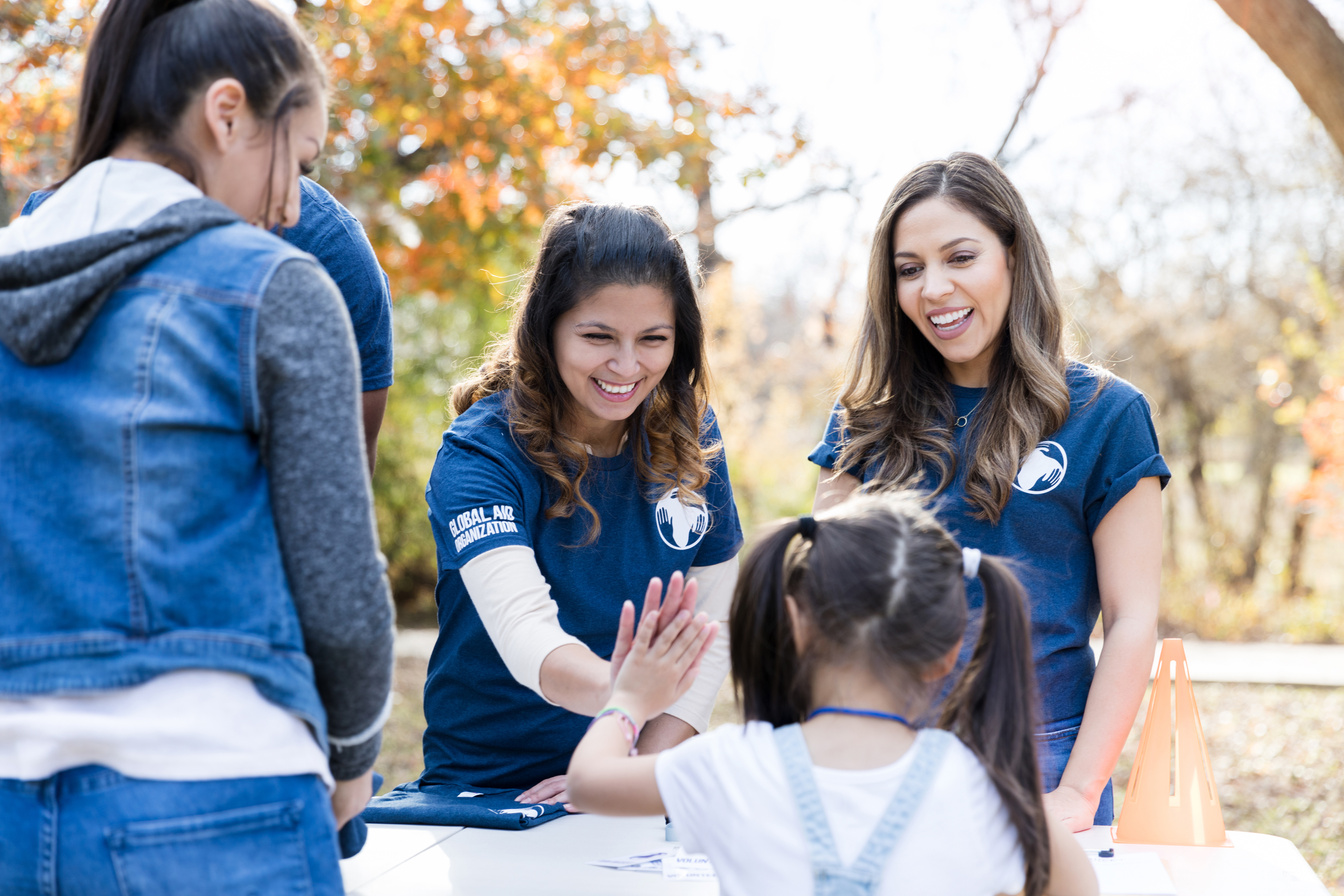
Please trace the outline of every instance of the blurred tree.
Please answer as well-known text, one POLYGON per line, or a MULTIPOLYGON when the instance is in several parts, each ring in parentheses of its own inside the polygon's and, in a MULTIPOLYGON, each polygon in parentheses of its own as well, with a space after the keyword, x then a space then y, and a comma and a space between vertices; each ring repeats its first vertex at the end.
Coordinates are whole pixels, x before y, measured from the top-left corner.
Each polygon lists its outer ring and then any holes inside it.
POLYGON ((1050 59, 1060 33, 1083 12, 1086 0, 1009 0, 1014 27, 1023 43, 1034 42, 1039 45, 1035 53, 1035 63, 1030 83, 1024 88, 1011 121, 992 156, 1005 169, 1037 145, 1039 138, 1034 138, 1011 158, 1006 153, 1008 145, 1023 120, 1047 73, 1050 59))
POLYGON ((371 232, 398 296, 431 287, 445 297, 493 310, 500 303, 499 283, 524 263, 545 212, 556 203, 582 194, 583 183, 603 178, 620 161, 652 169, 683 187, 700 187, 715 154, 713 135, 734 118, 756 116, 763 106, 758 95, 747 101, 695 91, 684 78, 698 66, 696 42, 675 37, 652 13, 586 0, 539 3, 445 3, 439 0, 317 0, 300 10, 329 56, 337 99, 333 110, 338 125, 322 181, 369 214, 371 232))
MULTIPOLYGON (((396 591, 403 597, 432 588, 436 572, 421 494, 447 414, 443 398, 462 367, 505 322, 505 304, 531 254, 545 212, 559 202, 583 196, 585 184, 601 181, 622 164, 643 169, 690 192, 704 220, 718 174, 715 138, 731 128, 751 128, 770 137, 766 156, 742 177, 751 180, 795 157, 806 145, 796 129, 774 130, 771 107, 759 91, 741 98, 692 86, 698 63, 698 41, 673 34, 651 11, 589 0, 536 3, 448 3, 436 0, 318 0, 300 8, 330 58, 337 129, 320 180, 362 215, 398 298, 398 374, 380 444, 380 464, 375 482, 380 526, 396 591), (433 300, 448 300, 452 309, 437 308, 433 300)), ((697 227, 701 257, 713 252, 713 237, 697 227)))
MULTIPOLYGON (((796 129, 774 129, 772 110, 760 92, 736 96, 695 87, 699 40, 674 33, 649 9, 595 0, 466 2, 452 0, 300 0, 297 14, 327 56, 333 90, 333 133, 318 179, 361 217, 390 280, 397 305, 397 377, 383 426, 375 485, 378 517, 395 592, 401 602, 432 589, 437 571, 421 493, 448 416, 445 398, 451 383, 505 321, 506 301, 531 255, 545 212, 625 165, 684 188, 704 207, 718 175, 715 137, 730 128, 755 128, 772 148, 742 177, 748 181, 793 158, 805 145, 796 129)), ((80 71, 80 51, 93 23, 92 0, 20 0, 0 6, 0 189, 12 209, 31 190, 58 179, 80 71)))
POLYGON ((66 136, 74 117, 83 42, 92 27, 92 4, 51 0, 8 0, 0 6, 0 217, 0 223, 8 223, 30 190, 50 183, 59 176, 66 136))
MULTIPOLYGON (((1143 388, 1155 405, 1163 449, 1175 474, 1166 499, 1168 570, 1183 584, 1229 586, 1228 593, 1244 593, 1258 583, 1282 594, 1303 590, 1302 559, 1309 521, 1343 505, 1297 498, 1329 493, 1340 467, 1320 462, 1305 493, 1295 479, 1306 472, 1298 434, 1315 405, 1329 390, 1323 377, 1340 370, 1342 332, 1337 309, 1344 285, 1336 238, 1344 224, 1344 162, 1319 130, 1284 138, 1293 145, 1287 153, 1247 154, 1237 117, 1229 116, 1226 127, 1197 137, 1201 152, 1171 154, 1170 167, 1147 179, 1129 178, 1106 202, 1110 215, 1085 214, 1065 195, 1050 216, 1065 232, 1078 299, 1076 307, 1091 353, 1143 388)), ((1155 164, 1136 146, 1118 149, 1148 171, 1155 164)), ((1124 128, 1139 143, 1142 129, 1124 128)))
POLYGON ((1291 82, 1309 108, 1322 122, 1336 147, 1344 154, 1344 43, 1325 17, 1309 0, 1215 0, 1229 17, 1249 35, 1291 82))

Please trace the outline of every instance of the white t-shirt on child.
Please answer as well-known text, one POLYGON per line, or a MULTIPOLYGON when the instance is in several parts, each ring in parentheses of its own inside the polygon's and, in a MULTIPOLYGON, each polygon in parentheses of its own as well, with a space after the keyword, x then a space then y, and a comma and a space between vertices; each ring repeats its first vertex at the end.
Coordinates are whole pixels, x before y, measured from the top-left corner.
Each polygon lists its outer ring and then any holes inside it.
MULTIPOLYGON (((723 896, 812 894, 812 879, 808 843, 769 723, 753 722, 744 726, 726 725, 659 754, 655 765, 658 788, 683 847, 689 852, 707 854, 716 870, 723 896)), ((1024 885, 1024 861, 1016 832, 993 784, 973 752, 958 740, 949 749, 935 779, 887 861, 879 894, 938 894, 942 896, 983 896, 1019 893, 1024 885)), ((845 866, 853 862, 904 779, 913 761, 913 748, 892 764, 864 771, 812 767, 840 860, 845 866)))

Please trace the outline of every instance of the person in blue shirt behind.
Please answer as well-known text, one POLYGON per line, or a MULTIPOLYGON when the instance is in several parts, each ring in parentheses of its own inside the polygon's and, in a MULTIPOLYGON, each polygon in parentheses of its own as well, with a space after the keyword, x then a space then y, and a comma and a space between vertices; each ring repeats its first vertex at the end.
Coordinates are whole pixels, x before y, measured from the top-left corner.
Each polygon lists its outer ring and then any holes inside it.
MULTIPOLYGON (((689 266, 678 241, 653 209, 581 203, 553 210, 544 227, 535 267, 515 308, 509 333, 495 345, 476 374, 453 390, 456 419, 445 435, 425 493, 440 567, 436 593, 440 629, 425 684, 424 772, 418 784, 521 789, 520 803, 564 803, 566 764, 592 717, 607 704, 615 669, 610 661, 624 602, 649 590, 651 577, 690 577, 699 591, 698 607, 716 621, 727 617, 742 538, 716 419, 708 404, 704 330, 689 266)), ((707 655, 696 687, 666 713, 650 721, 639 741, 640 752, 656 752, 703 730, 728 667, 726 638, 707 655)))
MULTIPOLYGON (((299 220, 295 226, 276 230, 290 244, 316 257, 336 284, 345 301, 354 331, 360 358, 363 429, 367 460, 371 474, 375 466, 377 439, 386 406, 388 388, 393 382, 393 345, 391 301, 388 283, 366 234, 356 217, 310 177, 300 177, 299 220)), ((30 193, 20 214, 28 216, 54 193, 54 188, 30 193)))
MULTIPOLYGON (((871 250, 868 303, 842 391, 822 441, 809 458, 822 468, 814 508, 828 508, 856 490, 914 486, 935 495, 939 519, 964 545, 1013 559, 1031 601, 1032 638, 1043 725, 1037 740, 1047 810, 1075 830, 1112 822, 1111 775, 1148 682, 1156 633, 1162 540, 1161 491, 1169 476, 1144 397, 1125 381, 1071 358, 1066 348, 1064 315, 1045 248, 1020 194, 994 162, 972 153, 919 165, 898 184, 884 206, 871 250), (1106 641, 1095 665, 1088 640, 1100 613, 1106 641)), ((973 630, 984 598, 975 582, 968 585, 973 630)))

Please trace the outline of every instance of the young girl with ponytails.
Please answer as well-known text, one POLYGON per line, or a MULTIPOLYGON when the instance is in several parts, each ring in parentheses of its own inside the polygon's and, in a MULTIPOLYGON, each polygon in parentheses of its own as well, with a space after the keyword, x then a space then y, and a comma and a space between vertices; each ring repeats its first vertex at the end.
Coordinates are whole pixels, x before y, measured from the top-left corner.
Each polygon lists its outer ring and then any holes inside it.
POLYGON ((577 747, 568 774, 569 797, 577 808, 598 814, 669 814, 687 851, 709 854, 724 893, 819 894, 1094 894, 1098 886, 1082 850, 1063 825, 1045 816, 1034 749, 1035 696, 1027 618, 1022 588, 1000 559, 961 549, 912 494, 857 497, 814 517, 781 523, 761 538, 742 567, 729 620, 733 675, 747 724, 724 726, 654 757, 629 756, 631 735, 690 684, 705 623, 682 612, 659 632, 657 614, 646 614, 619 666, 610 704, 577 747), (963 576, 980 580, 986 596, 983 625, 970 662, 944 703, 939 727, 914 727, 957 659, 968 615, 963 576))

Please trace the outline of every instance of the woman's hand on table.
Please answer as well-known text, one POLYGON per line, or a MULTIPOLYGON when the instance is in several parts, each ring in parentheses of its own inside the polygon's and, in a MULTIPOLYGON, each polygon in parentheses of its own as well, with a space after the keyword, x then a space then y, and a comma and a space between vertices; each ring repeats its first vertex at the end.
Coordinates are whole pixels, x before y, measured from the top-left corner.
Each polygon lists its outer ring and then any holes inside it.
POLYGON ((1043 795, 1046 816, 1060 820, 1074 834, 1092 828, 1097 808, 1098 801, 1090 801, 1083 793, 1068 785, 1062 785, 1055 790, 1043 795))
MULTIPOLYGON (((522 793, 516 801, 522 803, 539 804, 568 803, 568 795, 566 785, 566 775, 562 774, 545 779, 522 793)), ((567 811, 573 811, 567 804, 567 811)))

